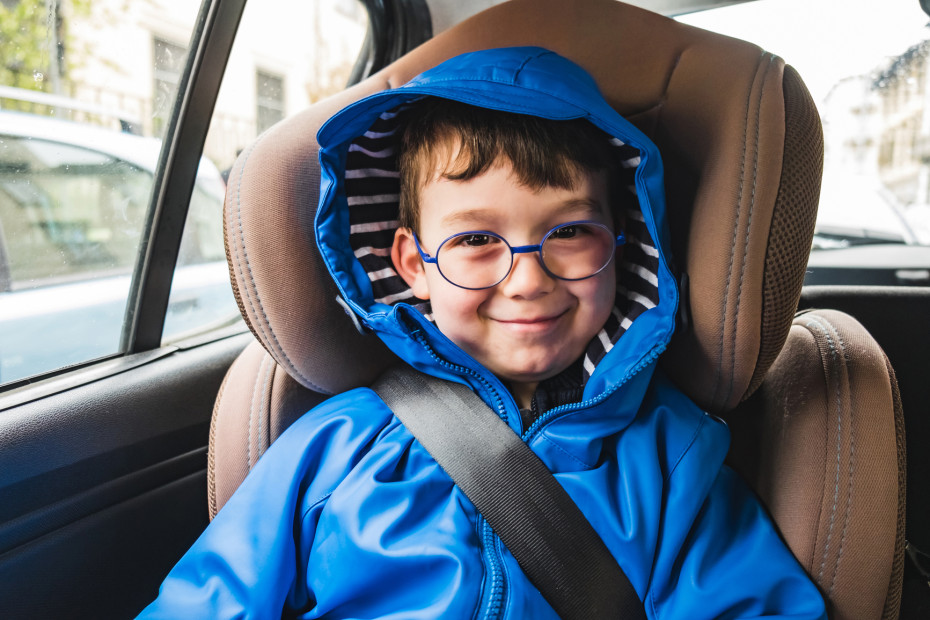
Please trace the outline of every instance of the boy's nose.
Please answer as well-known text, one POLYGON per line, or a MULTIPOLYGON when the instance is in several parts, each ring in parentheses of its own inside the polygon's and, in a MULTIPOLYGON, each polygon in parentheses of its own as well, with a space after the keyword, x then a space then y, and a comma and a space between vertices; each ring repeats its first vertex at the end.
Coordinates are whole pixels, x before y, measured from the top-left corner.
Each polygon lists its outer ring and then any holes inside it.
POLYGON ((500 290, 508 296, 529 299, 551 292, 556 280, 548 274, 542 266, 538 252, 533 253, 515 254, 511 271, 499 286, 500 290))

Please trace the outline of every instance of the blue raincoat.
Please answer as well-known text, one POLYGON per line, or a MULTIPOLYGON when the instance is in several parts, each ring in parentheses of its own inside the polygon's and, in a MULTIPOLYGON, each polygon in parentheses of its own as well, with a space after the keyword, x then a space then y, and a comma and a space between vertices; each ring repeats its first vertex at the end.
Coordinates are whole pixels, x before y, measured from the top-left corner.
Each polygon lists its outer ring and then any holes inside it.
MULTIPOLYGON (((641 598, 648 618, 824 618, 823 598, 779 538, 757 500, 723 461, 730 440, 725 424, 697 408, 655 368, 672 334, 678 299, 668 264, 662 165, 656 147, 605 103, 591 77, 570 61, 540 48, 508 48, 461 55, 399 87, 370 96, 335 115, 318 132, 323 179, 316 224, 321 253, 345 300, 363 324, 376 332, 399 356, 421 371, 470 386, 517 432, 550 469, 606 543, 641 598), (516 404, 502 382, 444 336, 430 320, 428 303, 415 299, 384 256, 393 236, 398 186, 390 141, 399 109, 425 94, 490 108, 557 119, 585 118, 612 136, 639 206, 627 214, 627 242, 619 279, 616 311, 585 353, 582 401, 548 410, 525 429, 516 404)), ((146 618, 280 618, 282 609, 296 610, 304 618, 553 618, 557 616, 472 504, 371 389, 356 389, 328 400, 299 419, 272 446, 192 548, 168 575, 157 600, 141 614, 146 618)))

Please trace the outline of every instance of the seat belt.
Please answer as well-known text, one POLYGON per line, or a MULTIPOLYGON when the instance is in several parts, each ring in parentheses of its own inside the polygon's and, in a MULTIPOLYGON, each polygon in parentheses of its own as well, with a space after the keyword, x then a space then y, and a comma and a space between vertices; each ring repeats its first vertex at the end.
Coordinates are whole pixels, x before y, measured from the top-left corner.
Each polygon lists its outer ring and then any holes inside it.
POLYGON ((575 503, 539 458, 481 398, 466 386, 436 378, 405 366, 390 368, 372 387, 477 508, 516 559, 526 575, 560 616, 564 620, 646 619, 643 603, 609 550, 575 503))

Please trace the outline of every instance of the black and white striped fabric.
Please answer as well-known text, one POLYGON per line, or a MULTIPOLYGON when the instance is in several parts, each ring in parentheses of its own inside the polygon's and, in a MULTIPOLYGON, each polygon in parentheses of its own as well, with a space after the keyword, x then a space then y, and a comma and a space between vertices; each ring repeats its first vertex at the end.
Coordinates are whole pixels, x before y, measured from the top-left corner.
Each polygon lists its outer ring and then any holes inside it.
MULTIPOLYGON (((350 244, 356 257, 369 276, 375 302, 390 305, 400 302, 411 304, 432 321, 430 302, 415 297, 406 283, 395 270, 390 257, 390 251, 398 224, 398 208, 400 189, 395 138, 399 108, 382 114, 364 135, 358 137, 350 144, 346 158, 345 189, 350 221, 350 244)), ((609 319, 588 346, 584 361, 584 381, 589 378, 597 364, 615 345, 638 315, 658 305, 658 252, 645 224, 638 202, 634 198, 626 213, 626 242, 621 263, 618 267, 618 281, 615 307, 609 319)), ((636 197, 634 177, 640 159, 638 150, 613 137, 610 142, 617 149, 623 184, 636 197)))

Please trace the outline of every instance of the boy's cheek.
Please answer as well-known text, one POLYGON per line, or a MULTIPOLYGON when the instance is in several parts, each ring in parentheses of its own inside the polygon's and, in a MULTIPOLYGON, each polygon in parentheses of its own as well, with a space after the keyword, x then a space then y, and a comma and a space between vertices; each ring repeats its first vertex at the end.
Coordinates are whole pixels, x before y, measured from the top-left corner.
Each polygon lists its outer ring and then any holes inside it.
POLYGON ((600 307, 608 300, 612 308, 615 299, 618 279, 620 274, 617 268, 619 264, 619 257, 600 273, 589 279, 578 282, 584 289, 578 288, 576 295, 582 303, 587 303, 594 304, 600 307))
POLYGON ((477 291, 471 291, 454 286, 444 281, 440 282, 433 280, 429 285, 432 309, 438 321, 440 316, 450 322, 449 327, 454 327, 454 322, 463 323, 477 317, 477 310, 483 298, 477 291))
POLYGON ((431 284, 432 297, 430 301, 434 319, 438 328, 448 337, 461 346, 469 345, 482 337, 479 312, 481 305, 486 297, 483 291, 471 291, 452 286, 445 282, 441 283, 435 282, 431 284))

